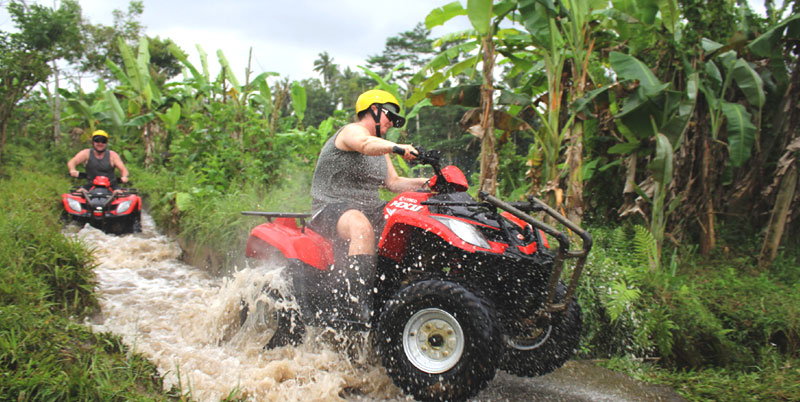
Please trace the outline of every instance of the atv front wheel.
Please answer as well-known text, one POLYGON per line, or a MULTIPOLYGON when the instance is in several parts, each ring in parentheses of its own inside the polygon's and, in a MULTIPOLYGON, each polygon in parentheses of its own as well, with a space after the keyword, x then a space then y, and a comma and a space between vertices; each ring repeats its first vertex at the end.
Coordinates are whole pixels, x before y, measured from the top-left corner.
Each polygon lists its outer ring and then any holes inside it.
MULTIPOLYGON (((548 323, 540 328, 525 328, 524 334, 520 333, 505 336, 505 352, 500 368, 514 375, 525 377, 531 377, 543 375, 551 372, 560 367, 572 356, 573 352, 578 346, 582 324, 581 308, 574 298, 566 311, 554 313, 548 323)), ((556 289, 556 301, 563 301, 566 293, 566 287, 563 283, 559 283, 556 289)))
POLYGON ((133 219, 131 226, 131 233, 141 233, 142 231, 141 221, 141 217, 140 213, 136 213, 136 214, 133 219))
POLYGON ((496 357, 500 351, 499 332, 495 319, 495 313, 491 305, 480 297, 456 283, 436 280, 425 280, 402 289, 387 302, 380 316, 375 339, 376 347, 389 375, 396 385, 419 400, 463 400, 473 396, 482 390, 495 375, 497 367, 496 357))

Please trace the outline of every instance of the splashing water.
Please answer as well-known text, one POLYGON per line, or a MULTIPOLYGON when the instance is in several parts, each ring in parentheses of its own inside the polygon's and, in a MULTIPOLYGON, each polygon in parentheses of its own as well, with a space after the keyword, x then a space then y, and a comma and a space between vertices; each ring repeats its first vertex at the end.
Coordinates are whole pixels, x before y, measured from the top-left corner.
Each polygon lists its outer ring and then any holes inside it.
POLYGON ((369 340, 354 341, 328 330, 310 328, 301 346, 263 350, 271 334, 265 312, 274 311, 276 303, 262 292, 265 285, 286 295, 288 288, 277 267, 268 265, 240 269, 231 278, 213 278, 204 271, 179 262, 181 250, 174 242, 157 232, 151 216, 142 214, 142 233, 122 236, 108 235, 87 225, 76 232, 65 234, 81 239, 93 249, 98 265, 95 269, 102 312, 87 322, 95 331, 108 331, 121 336, 125 343, 157 365, 167 388, 178 385, 196 401, 217 401, 230 395, 257 401, 326 400, 406 400, 368 350, 369 340), (252 307, 243 324, 240 316, 244 302, 252 307))

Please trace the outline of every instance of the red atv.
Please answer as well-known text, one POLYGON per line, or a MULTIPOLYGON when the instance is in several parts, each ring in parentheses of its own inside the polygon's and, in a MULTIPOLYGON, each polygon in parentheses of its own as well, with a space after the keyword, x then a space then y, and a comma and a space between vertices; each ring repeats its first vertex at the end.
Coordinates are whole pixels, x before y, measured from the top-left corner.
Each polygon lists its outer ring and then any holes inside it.
MULTIPOLYGON (((475 201, 466 191, 468 186, 464 173, 455 166, 440 167, 439 151, 421 151, 415 161, 433 166, 434 175, 429 182, 430 189, 402 193, 389 202, 384 209, 386 222, 379 239, 376 292, 373 296, 373 320, 366 326, 372 331, 375 349, 395 384, 418 400, 464 400, 477 394, 492 380, 498 368, 520 376, 537 376, 551 372, 565 363, 578 345, 582 323, 581 310, 573 294, 592 243, 591 235, 533 196, 527 202, 507 203, 482 192, 475 201), (542 211, 581 237, 583 250, 569 251, 570 236, 528 214, 542 211), (568 285, 560 281, 565 259, 577 258, 568 285), (554 237, 560 245, 555 252, 550 251, 545 233, 554 237)), ((307 213, 242 212, 247 215, 266 216, 270 221, 252 229, 246 248, 246 257, 258 259, 282 257, 293 286, 293 295, 279 295, 272 291, 271 297, 292 297, 299 308, 278 310, 272 318, 279 324, 267 348, 300 342, 306 325, 341 327, 328 313, 335 305, 329 273, 335 259, 334 243, 306 227, 307 213)))
MULTIPOLYGON (((61 218, 66 222, 73 221, 81 225, 86 223, 107 233, 118 234, 141 232, 141 200, 135 189, 121 189, 122 193, 114 194, 111 181, 106 176, 98 176, 93 179, 91 187, 84 193, 79 186, 73 186, 68 193, 62 195, 62 203, 64 211, 61 218)), ((86 173, 81 172, 77 178, 87 179, 86 173)))

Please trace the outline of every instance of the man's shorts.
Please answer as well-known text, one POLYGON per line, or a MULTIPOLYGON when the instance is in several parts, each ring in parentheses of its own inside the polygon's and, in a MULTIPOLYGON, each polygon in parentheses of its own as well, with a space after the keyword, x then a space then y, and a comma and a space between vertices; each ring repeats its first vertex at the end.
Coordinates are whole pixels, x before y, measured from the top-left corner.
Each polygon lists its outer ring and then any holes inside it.
POLYGON ((385 204, 380 205, 371 208, 367 208, 350 203, 334 203, 324 206, 322 210, 313 216, 309 224, 310 228, 319 234, 329 239, 334 239, 338 238, 336 226, 340 217, 346 212, 354 209, 363 212, 372 225, 377 238, 380 235, 384 224, 383 211, 385 204))

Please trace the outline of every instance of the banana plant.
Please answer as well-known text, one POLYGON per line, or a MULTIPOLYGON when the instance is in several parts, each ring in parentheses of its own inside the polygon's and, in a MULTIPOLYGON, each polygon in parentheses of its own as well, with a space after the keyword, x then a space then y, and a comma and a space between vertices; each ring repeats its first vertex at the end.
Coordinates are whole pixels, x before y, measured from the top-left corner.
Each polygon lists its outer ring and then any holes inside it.
POLYGON ((141 138, 145 152, 144 165, 148 166, 154 163, 156 150, 156 139, 167 135, 158 123, 156 112, 159 112, 167 106, 166 99, 157 83, 150 75, 150 59, 147 37, 142 37, 139 42, 137 56, 121 37, 118 43, 123 60, 124 69, 107 58, 106 64, 121 84, 113 91, 124 98, 127 107, 126 116, 127 120, 123 126, 135 127, 141 130, 141 138))
MULTIPOLYGON (((690 119, 694 113, 698 96, 698 74, 690 74, 686 79, 683 92, 673 90, 670 83, 662 83, 644 63, 632 56, 613 51, 609 56, 610 66, 616 74, 620 86, 635 86, 634 90, 627 96, 619 100, 621 105, 613 116, 621 133, 626 140, 612 147, 608 152, 635 157, 639 154, 651 155, 651 161, 647 168, 654 183, 651 195, 644 191, 634 182, 627 183, 627 187, 634 191, 651 205, 650 222, 650 231, 657 243, 658 255, 655 264, 659 264, 667 217, 679 204, 681 198, 675 198, 667 206, 666 201, 669 187, 673 180, 673 151, 679 147, 689 127, 690 119), (650 148, 650 143, 655 143, 655 149, 650 148)), ((618 86, 607 86, 590 92, 573 106, 581 111, 588 101, 602 95, 612 98, 611 89, 618 86)), ((631 178, 636 176, 635 170, 626 175, 631 178)), ((636 164, 630 164, 629 169, 635 169, 636 164)))
MULTIPOLYGON (((432 11, 426 18, 426 25, 429 29, 442 24, 457 16, 467 15, 474 29, 455 36, 451 35, 448 39, 457 39, 463 42, 444 51, 410 80, 411 84, 420 86, 409 98, 408 104, 413 105, 425 98, 447 80, 468 72, 474 76, 478 63, 482 63, 481 71, 482 75, 480 87, 478 92, 480 101, 478 109, 479 122, 471 127, 470 131, 481 139, 480 174, 479 182, 481 190, 492 194, 496 193, 499 158, 496 148, 494 90, 494 68, 497 55, 497 41, 507 33, 515 33, 517 30, 504 30, 499 28, 500 23, 516 10, 517 2, 506 0, 495 3, 491 0, 469 0, 465 9, 457 1, 432 11), (451 65, 451 61, 462 55, 467 55, 465 59, 451 65)), ((433 94, 437 101, 441 101, 441 93, 433 94)), ((467 88, 462 86, 454 91, 460 91, 467 88)), ((458 97, 462 99, 463 91, 458 97)))
POLYGON ((523 110, 534 111, 539 117, 541 128, 535 133, 537 146, 531 150, 529 161, 541 166, 541 181, 545 183, 544 192, 549 193, 552 202, 561 198, 560 180, 565 173, 561 165, 564 140, 568 141, 566 170, 571 218, 579 221, 581 215, 583 158, 582 151, 583 121, 572 116, 565 119, 564 107, 574 100, 581 98, 588 84, 592 81, 587 68, 592 58, 594 24, 605 16, 595 11, 606 8, 608 3, 597 0, 505 0, 497 2, 469 2, 466 10, 457 3, 452 3, 431 12, 426 19, 428 29, 460 15, 467 15, 476 30, 446 36, 444 40, 460 40, 459 44, 445 50, 411 81, 420 87, 411 98, 411 103, 427 95, 437 103, 443 91, 449 94, 459 93, 461 99, 472 90, 466 85, 434 91, 440 84, 461 74, 473 72, 479 62, 483 62, 483 84, 492 83, 492 77, 485 74, 493 58, 486 55, 487 48, 501 54, 510 67, 510 74, 525 78, 524 86, 515 90, 512 98, 501 93, 499 100, 514 98, 504 106, 510 114, 515 115, 523 110), (466 59, 451 64, 451 60, 467 53, 466 59))
MULTIPOLYGON (((757 139, 762 109, 765 103, 765 94, 763 82, 760 76, 744 58, 738 58, 735 51, 729 49, 705 62, 704 67, 706 79, 701 82, 700 88, 706 99, 711 112, 712 138, 717 141, 722 124, 726 122, 729 156, 732 167, 741 167, 751 156, 753 145, 758 143, 757 139), (730 89, 734 82, 745 95, 748 102, 755 109, 757 125, 752 124, 753 117, 742 104, 725 101, 725 95, 730 89)), ((721 44, 704 38, 703 43, 704 50, 713 55, 718 50, 725 47, 721 44)))
POLYGON ((305 111, 307 106, 307 100, 305 88, 297 81, 293 81, 290 94, 291 94, 292 103, 295 114, 297 117, 297 130, 304 130, 303 125, 303 120, 305 115, 305 111))
POLYGON ((583 97, 587 87, 595 81, 589 72, 592 61, 596 32, 604 29, 605 14, 595 11, 607 8, 607 2, 596 0, 566 0, 556 2, 520 1, 520 13, 535 49, 539 49, 537 56, 544 64, 547 81, 547 111, 539 116, 545 123, 540 135, 546 150, 545 180, 547 187, 558 193, 562 191, 558 182, 560 176, 567 175, 567 192, 566 203, 568 218, 580 224, 583 212, 583 151, 584 121, 592 117, 573 113, 565 122, 563 109, 574 101, 583 97), (557 170, 563 141, 567 141, 565 175, 557 170))
POLYGON ((657 248, 657 253, 651 269, 656 271, 660 266, 665 229, 668 216, 673 212, 678 205, 680 200, 679 198, 674 198, 668 207, 665 204, 666 198, 668 191, 668 186, 673 182, 673 150, 672 145, 667 137, 660 133, 656 135, 656 145, 655 156, 647 168, 651 173, 655 183, 654 192, 652 199, 648 199, 647 195, 640 191, 641 195, 652 204, 650 227, 650 232, 653 236, 656 242, 657 248))
MULTIPOLYGON (((797 96, 797 87, 788 83, 797 82, 798 64, 796 60, 788 68, 783 56, 786 49, 793 48, 798 38, 800 30, 800 14, 794 14, 784 20, 778 22, 760 36, 748 44, 747 48, 756 56, 769 59, 774 68, 771 69, 777 81, 783 83, 784 88, 777 91, 782 97, 773 125, 776 136, 795 137, 785 146, 782 157, 778 160, 772 184, 761 193, 770 197, 774 194, 775 199, 765 231, 765 235, 758 263, 760 268, 765 269, 771 266, 778 253, 784 231, 789 220, 792 201, 796 195, 798 179, 797 156, 800 151, 800 139, 796 135, 796 129, 792 124, 796 109, 792 105, 797 96), (788 77, 790 69, 792 72, 792 77, 788 77), (788 87, 789 91, 784 90, 788 87)), ((781 12, 773 15, 782 15, 781 12)))
MULTIPOLYGON (((199 69, 189 61, 187 54, 178 47, 172 43, 169 48, 171 54, 184 65, 184 82, 179 86, 180 92, 179 100, 183 108, 182 115, 193 121, 201 121, 196 113, 206 115, 212 113, 216 94, 222 94, 222 103, 231 103, 238 120, 242 120, 246 116, 250 114, 249 108, 256 107, 264 122, 264 134, 273 135, 278 123, 272 123, 274 105, 272 92, 268 83, 267 78, 279 75, 273 72, 263 72, 244 85, 240 84, 224 54, 221 50, 216 53, 221 69, 220 74, 213 80, 209 72, 208 55, 200 45, 196 45, 201 65, 199 69), (227 87, 230 82, 231 88, 227 87)), ((248 141, 245 134, 234 129, 230 131, 233 136, 243 143, 248 141)))
POLYGON ((111 128, 116 132, 120 132, 123 127, 123 123, 125 115, 113 91, 107 89, 103 80, 99 78, 97 87, 93 93, 87 94, 79 88, 75 93, 63 88, 58 89, 59 94, 66 100, 67 107, 67 111, 61 119, 69 121, 76 121, 79 126, 85 127, 84 132, 91 133, 96 129, 101 127, 107 129, 111 128))

